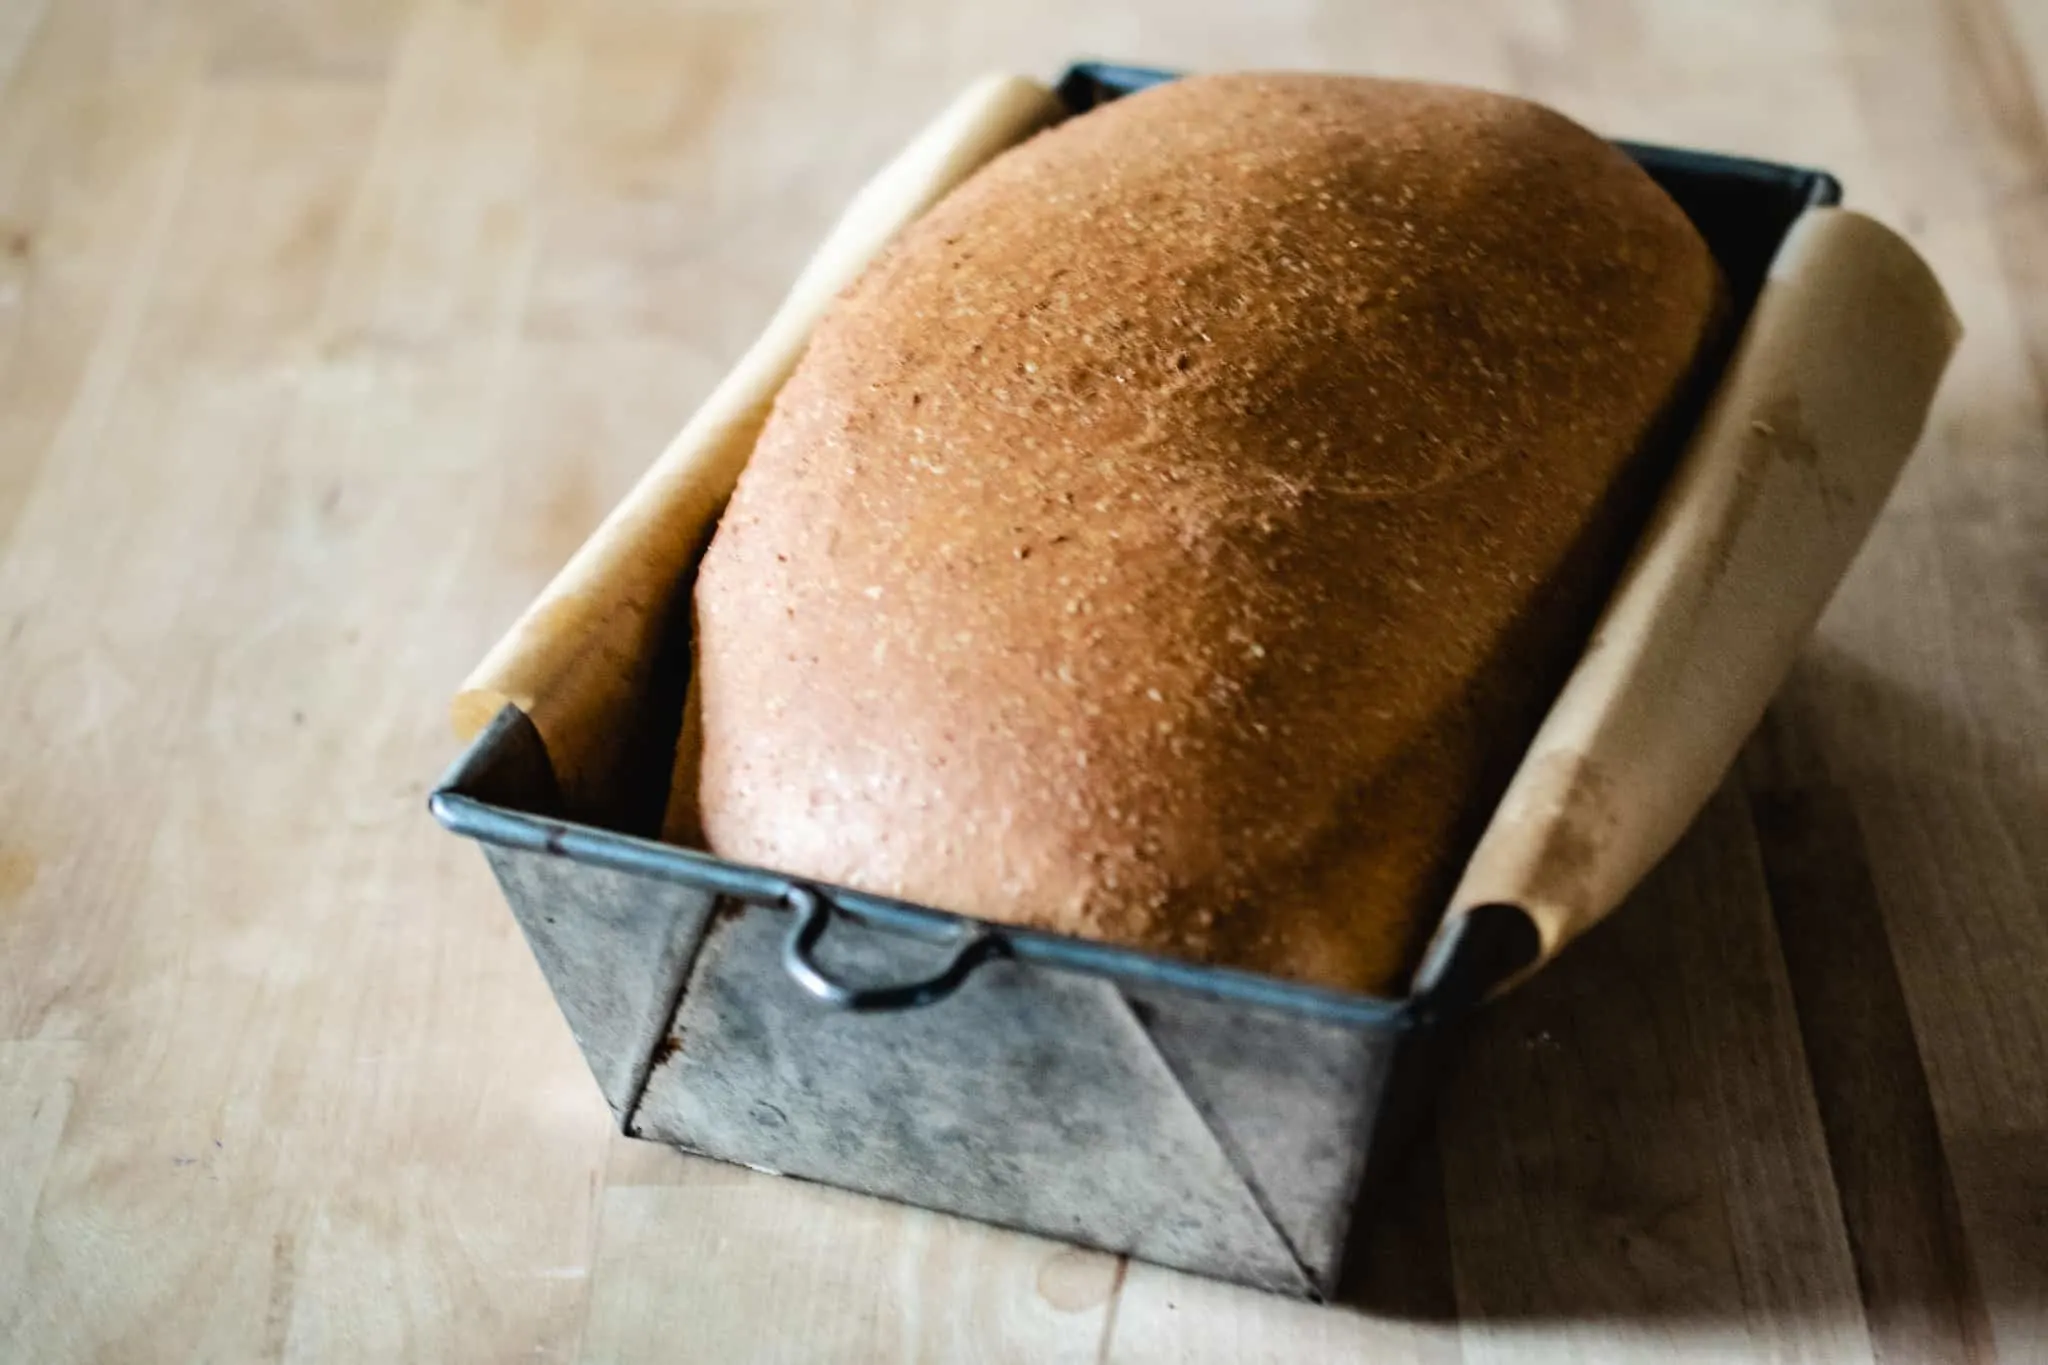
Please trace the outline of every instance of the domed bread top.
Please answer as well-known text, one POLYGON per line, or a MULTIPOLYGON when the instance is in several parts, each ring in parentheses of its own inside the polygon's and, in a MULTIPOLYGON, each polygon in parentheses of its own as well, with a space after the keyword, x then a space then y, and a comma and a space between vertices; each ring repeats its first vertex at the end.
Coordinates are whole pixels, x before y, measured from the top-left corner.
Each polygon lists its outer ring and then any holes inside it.
POLYGON ((1556 113, 1514 98, 1429 84, 1291 74, 1191 77, 1109 104, 1000 155, 910 228, 835 305, 785 389, 704 560, 696 589, 702 820, 712 850, 742 861, 955 910, 1353 989, 1389 990, 1410 968, 1477 833, 1580 646, 1645 500, 1653 434, 1683 388, 1717 315, 1718 272, 1680 209, 1618 150, 1556 113))

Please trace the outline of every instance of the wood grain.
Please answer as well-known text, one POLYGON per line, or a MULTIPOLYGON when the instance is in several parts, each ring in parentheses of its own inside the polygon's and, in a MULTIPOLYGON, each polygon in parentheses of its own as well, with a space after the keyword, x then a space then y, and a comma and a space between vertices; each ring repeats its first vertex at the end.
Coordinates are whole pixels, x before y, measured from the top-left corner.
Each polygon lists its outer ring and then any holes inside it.
POLYGON ((0 1360, 511 1360, 2036 1361, 2048 1356, 2048 436, 2048 19, 2020 0, 1597 0, 1259 7, 1110 0, 999 7, 813 0, 750 8, 690 0, 27 0, 0 7, 0 1078, 0 1360), (1342 1307, 1313 1308, 623 1141, 477 857, 421 815, 423 789, 447 755, 441 700, 628 485, 759 326, 845 197, 952 91, 991 67, 1049 74, 1080 53, 1186 65, 1372 69, 1518 88, 1614 132, 1824 164, 1930 257, 1969 328, 1921 452, 1735 780, 1630 908, 1485 1017, 1342 1307))
POLYGON ((1468 1360, 1570 1360, 1605 1349, 1723 1350, 1738 1335, 1765 1357, 1859 1362, 1872 1358, 1753 840, 1738 796, 1725 788, 1685 840, 1617 918, 1480 1020, 1463 1073, 1446 1093, 1441 1122, 1450 1236, 1468 1360))
POLYGON ((951 1362, 1095 1361, 1121 1268, 1118 1258, 704 1161, 620 1137, 603 1196, 601 1242, 592 1267, 590 1310, 579 1359, 589 1363, 665 1359, 811 1361, 828 1342, 834 1359, 951 1362), (693 1268, 713 1265, 748 1292, 704 1297, 675 1291, 693 1268))
MULTIPOLYGON (((0 1285, 21 1282, 43 1185, 68 1119, 76 1076, 87 1050, 81 1042, 0 1042, 0 1170, 9 1174, 0 1191, 0 1285)), ((14 1328, 13 1314, 0 1308, 0 1344, 8 1340, 14 1328)), ((6 1307, 19 1310, 19 1302, 6 1307)))
POLYGON ((1896 967, 1892 961, 1870 857, 1848 795, 1804 744, 1795 691, 1766 721, 1752 746, 1745 775, 1769 895, 1773 904, 1812 1085, 1873 1342, 1882 1357, 1932 1362, 1982 1360, 1987 1325, 1957 1213, 1949 1169, 1896 967))

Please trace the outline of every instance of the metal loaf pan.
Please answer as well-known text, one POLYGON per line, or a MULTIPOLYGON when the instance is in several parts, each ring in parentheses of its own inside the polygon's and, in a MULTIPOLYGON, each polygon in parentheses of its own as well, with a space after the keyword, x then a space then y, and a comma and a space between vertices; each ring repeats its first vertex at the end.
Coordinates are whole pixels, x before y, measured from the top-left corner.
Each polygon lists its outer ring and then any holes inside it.
MULTIPOLYGON (((624 1133, 696 1152, 1306 1298, 1332 1293, 1356 1215, 1369 1216, 1411 1117, 1426 1103, 1458 1021, 1498 982, 1534 958, 1533 930, 1518 912, 1474 913, 1400 1000, 1347 994, 954 915, 794 878, 566 818, 545 748, 528 718, 508 706, 449 771, 430 803, 443 826, 479 842, 624 1133)), ((1744 159, 1622 143, 1691 215, 1723 265, 1739 322, 1786 232, 1806 208, 1837 202, 1840 189, 1827 174, 1744 159)), ((1085 63, 1066 72, 1057 93, 1075 113, 1171 76, 1158 71, 1085 63)))

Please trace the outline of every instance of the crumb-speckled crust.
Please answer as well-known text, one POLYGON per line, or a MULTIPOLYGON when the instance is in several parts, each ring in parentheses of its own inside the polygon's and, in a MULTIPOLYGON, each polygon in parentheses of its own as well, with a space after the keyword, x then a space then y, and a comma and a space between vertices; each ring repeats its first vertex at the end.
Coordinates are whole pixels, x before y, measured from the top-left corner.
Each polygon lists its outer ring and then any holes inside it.
POLYGON ((924 217, 835 305, 785 389, 704 562, 697 590, 704 830, 720 854, 957 910, 1353 988, 1385 989, 1406 967, 1580 639, 1619 542, 1607 492, 1678 390, 1710 326, 1718 284, 1712 259, 1681 211, 1619 153, 1559 115, 1523 101, 1454 88, 1324 75, 1195 77, 1111 104, 1003 154, 924 217))

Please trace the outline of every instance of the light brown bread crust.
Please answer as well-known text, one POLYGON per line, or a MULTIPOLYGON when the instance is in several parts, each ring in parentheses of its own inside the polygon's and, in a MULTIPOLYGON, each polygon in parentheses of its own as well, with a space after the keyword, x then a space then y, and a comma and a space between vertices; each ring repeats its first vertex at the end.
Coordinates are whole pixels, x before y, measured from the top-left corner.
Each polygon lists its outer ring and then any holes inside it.
POLYGON ((836 305, 783 394, 704 561, 697 589, 704 831, 722 855, 952 909, 1355 989, 1388 989, 1403 973, 1583 635, 1627 520, 1612 492, 1679 390, 1711 326, 1718 274, 1681 210, 1611 146, 1539 105, 1462 89, 1338 76, 1243 75, 1193 78, 1113 103, 1003 154, 918 222, 836 305))

